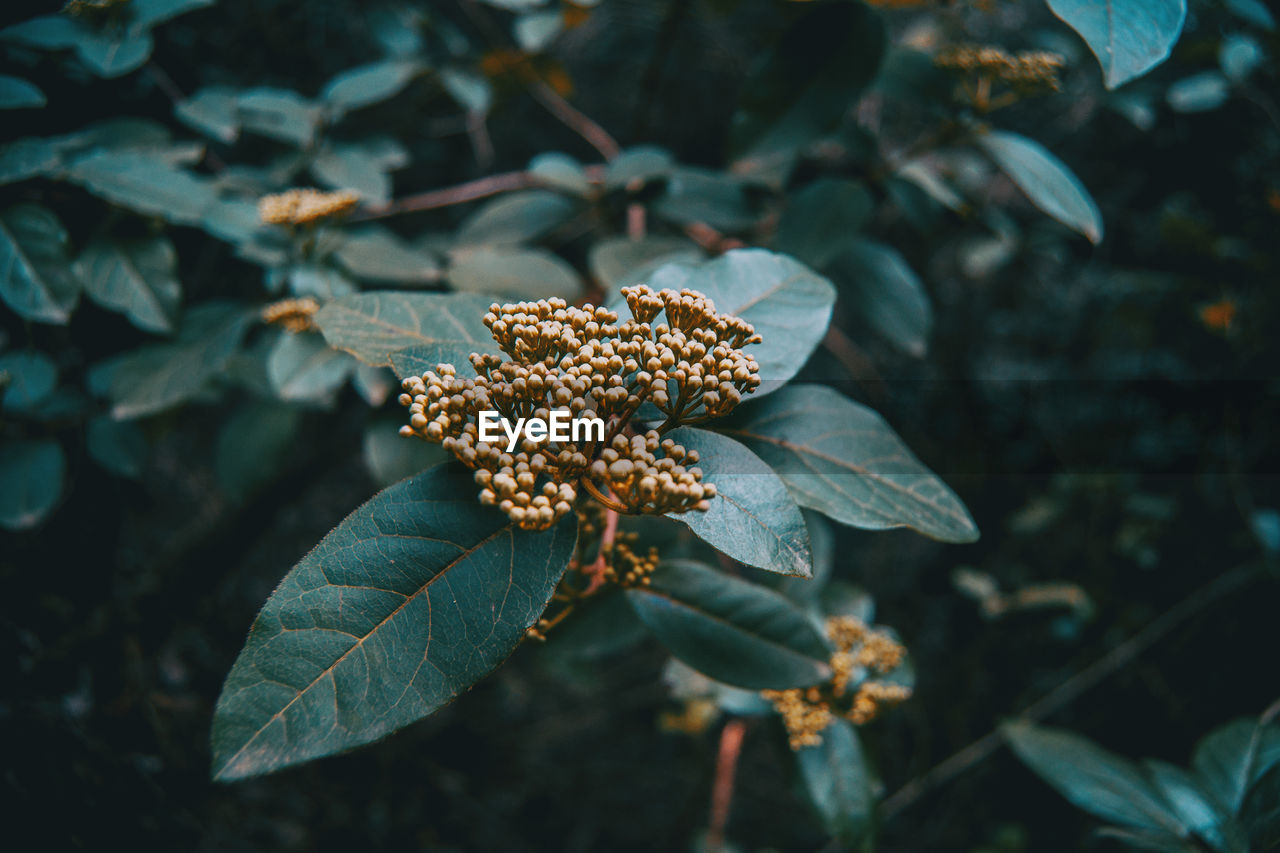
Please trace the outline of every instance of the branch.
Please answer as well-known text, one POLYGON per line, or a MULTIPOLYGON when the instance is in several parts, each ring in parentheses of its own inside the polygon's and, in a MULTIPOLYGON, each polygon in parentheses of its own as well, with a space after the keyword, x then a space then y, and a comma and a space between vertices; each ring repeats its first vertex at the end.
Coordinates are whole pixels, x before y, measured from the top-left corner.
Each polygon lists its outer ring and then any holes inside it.
POLYGON ((398 214, 436 209, 476 200, 505 192, 533 187, 537 183, 533 176, 523 170, 492 175, 454 186, 430 191, 398 199, 387 204, 367 207, 359 214, 350 218, 354 221, 380 218, 398 214))
POLYGON ((736 770, 746 730, 746 722, 741 719, 730 719, 722 729, 712 796, 710 823, 706 840, 706 850, 717 853, 723 849, 727 824, 734 791, 736 770))
POLYGON ((617 157, 621 150, 619 145, 607 131, 593 120, 575 108, 543 81, 539 79, 531 79, 527 81, 528 92, 554 116, 584 139, 598 151, 607 162, 617 157))

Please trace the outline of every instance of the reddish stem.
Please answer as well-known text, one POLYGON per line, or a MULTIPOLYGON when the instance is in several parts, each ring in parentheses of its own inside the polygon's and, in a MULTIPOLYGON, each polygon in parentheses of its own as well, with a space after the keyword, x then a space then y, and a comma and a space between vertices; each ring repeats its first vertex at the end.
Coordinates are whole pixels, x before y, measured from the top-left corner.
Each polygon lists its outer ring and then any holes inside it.
POLYGON ((746 721, 739 719, 730 719, 722 729, 712 795, 710 822, 705 847, 713 853, 722 849, 734 791, 736 770, 746 730, 746 721))
POLYGON ((529 188, 536 185, 535 179, 524 170, 493 175, 453 186, 404 197, 385 205, 371 206, 353 219, 373 219, 403 213, 435 209, 476 200, 509 191, 529 188))
POLYGON ((602 535, 599 554, 594 562, 583 572, 590 578, 589 583, 582 596, 590 596, 606 583, 605 573, 607 568, 606 557, 606 552, 612 548, 617 533, 619 514, 611 509, 606 509, 605 528, 602 535))

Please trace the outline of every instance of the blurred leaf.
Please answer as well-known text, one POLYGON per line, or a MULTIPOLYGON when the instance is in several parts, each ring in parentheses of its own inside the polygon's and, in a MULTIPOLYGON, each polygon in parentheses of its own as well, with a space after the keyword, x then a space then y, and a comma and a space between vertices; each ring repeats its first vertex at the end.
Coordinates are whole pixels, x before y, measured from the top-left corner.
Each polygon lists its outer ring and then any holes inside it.
POLYGON ((424 67, 419 61, 392 59, 368 64, 344 71, 330 80, 322 91, 320 97, 339 112, 347 112, 365 107, 388 99, 399 93, 424 67))
POLYGON ((48 173, 57 167, 61 160, 58 147, 54 140, 33 139, 19 139, 0 146, 0 186, 48 173))
POLYGON ((1166 93, 1166 98, 1171 108, 1178 112, 1189 113, 1213 110, 1225 103, 1230 94, 1230 83, 1220 71, 1212 70, 1181 79, 1170 85, 1166 93))
POLYGON ((57 216, 46 208, 30 203, 20 203, 0 213, 0 296, 19 315, 31 321, 56 324, 66 324, 79 296, 81 284, 68 255, 68 236, 57 216))
POLYGON ((137 27, 149 28, 175 17, 198 9, 210 7, 215 4, 216 0, 131 0, 129 7, 132 26, 137 27))
POLYGON ((386 368, 375 367, 367 365, 361 362, 357 364, 353 379, 353 386, 369 406, 376 407, 382 406, 389 398, 392 392, 398 390, 400 386, 393 372, 386 368))
POLYGON ((298 263, 282 269, 273 270, 268 275, 283 274, 290 293, 296 296, 314 296, 323 301, 349 295, 358 291, 355 284, 338 270, 323 264, 313 263, 298 263))
POLYGON ((628 589, 626 595, 640 618, 672 654, 699 672, 730 685, 754 690, 802 687, 819 683, 830 676, 827 643, 804 613, 779 594, 764 587, 735 578, 693 561, 678 560, 661 563, 652 576, 652 585, 628 589))
POLYGON ((539 182, 548 188, 582 197, 591 194, 592 187, 581 164, 574 158, 559 152, 547 152, 536 156, 529 163, 528 170, 539 182))
POLYGON ((1234 83, 1242 83, 1266 61, 1266 53, 1257 40, 1250 35, 1236 33, 1225 36, 1219 50, 1219 63, 1224 74, 1234 83))
POLYGON ((0 110, 7 109, 42 107, 48 102, 44 93, 34 84, 19 78, 0 74, 0 110))
POLYGON ((1240 822, 1247 834, 1252 850, 1258 851, 1275 850, 1280 844, 1280 764, 1272 766, 1270 770, 1260 777, 1248 791, 1240 810, 1240 822))
POLYGON ((166 334, 174 330, 181 300, 181 285, 176 276, 176 254, 170 241, 161 235, 137 240, 114 242, 101 238, 91 241, 80 255, 77 264, 87 296, 105 308, 125 314, 139 329, 166 334))
POLYGON ((1225 0, 1226 7, 1237 16, 1244 20, 1269 32, 1275 31, 1275 19, 1262 0, 1225 0))
POLYGON ((677 167, 670 174, 664 195, 660 197, 654 206, 654 211, 662 218, 679 225, 704 224, 722 231, 737 232, 748 230, 754 225, 758 217, 747 196, 741 179, 718 171, 692 167, 677 167))
POLYGON ((847 244, 847 248, 833 260, 828 270, 843 299, 862 321, 903 351, 918 358, 926 353, 933 323, 931 303, 922 283, 901 255, 894 248, 869 240, 854 240, 847 244))
POLYGON ((1100 818, 1127 826, 1182 834, 1181 823, 1132 762, 1113 755, 1085 739, 1067 732, 1017 721, 1004 724, 1000 729, 1011 748, 1028 767, 1075 805, 1100 818))
POLYGON ((1186 830, 1213 842, 1214 849, 1223 850, 1223 838, 1217 827, 1229 815, 1220 812, 1195 776, 1184 769, 1163 762, 1147 760, 1143 764, 1143 768, 1159 793, 1172 808, 1186 830))
POLYGON ((1230 815, 1238 812, 1249 788, 1273 765, 1280 762, 1280 728, 1273 726, 1260 726, 1256 719, 1241 718, 1211 732, 1196 746, 1193 757, 1193 766, 1211 795, 1230 815))
POLYGON ((822 512, 839 522, 864 529, 911 528, 933 538, 950 542, 971 542, 978 538, 978 530, 962 503, 940 479, 921 464, 878 414, 824 386, 796 385, 785 388, 763 400, 745 404, 717 427, 745 444, 778 472, 799 504, 822 512))
POLYGON ((450 455, 438 445, 430 443, 416 436, 408 437, 399 435, 399 422, 382 421, 373 423, 365 429, 363 440, 363 453, 366 466, 378 488, 384 488, 448 460, 450 455))
POLYGON ((751 566, 784 575, 812 577, 812 557, 807 529, 799 508, 778 476, 750 450, 731 438, 701 429, 682 427, 669 432, 665 435, 701 457, 697 465, 703 472, 704 482, 714 484, 717 492, 706 512, 669 513, 668 517, 686 524, 699 537, 729 557, 751 566))
POLYGON ((695 243, 683 238, 656 235, 635 239, 624 237, 608 237, 594 243, 588 253, 588 264, 592 274, 611 298, 616 297, 622 287, 645 282, 660 267, 668 263, 696 264, 704 258, 703 253, 695 243))
POLYGON ((61 495, 65 473, 65 459, 61 446, 54 440, 7 441, 0 446, 0 526, 10 531, 26 530, 39 524, 53 509, 61 495))
POLYGON ((209 137, 228 144, 235 142, 240 133, 239 91, 230 87, 210 86, 201 89, 174 107, 176 117, 189 127, 209 137))
POLYGON ((1115 88, 1147 72, 1168 57, 1181 32, 1187 11, 1186 0, 1108 0, 1105 4, 1092 0, 1045 0, 1052 12, 1078 32, 1094 53, 1102 67, 1107 88, 1115 88))
POLYGON ((300 147, 308 146, 314 137, 321 117, 321 110, 316 104, 291 90, 266 87, 260 87, 243 91, 238 98, 238 110, 242 127, 253 132, 300 147))
POLYGON ((1088 192, 1069 168, 1036 142, 1016 134, 999 131, 992 131, 977 137, 977 143, 1041 211, 1082 234, 1095 244, 1102 240, 1103 224, 1099 210, 1088 192))
POLYGON ((260 774, 374 741, 437 710, 505 660, 544 610, 573 553, 576 531, 572 517, 550 531, 535 533, 518 530, 500 513, 476 504, 471 473, 449 466, 439 466, 377 494, 342 522, 288 574, 263 608, 224 687, 215 712, 212 740, 214 778, 225 781, 260 774))
POLYGON ((835 289, 829 281, 793 259, 761 249, 738 249, 698 266, 668 265, 655 272, 649 283, 653 289, 690 287, 713 299, 718 312, 735 315, 751 323, 763 339, 762 343, 749 346, 746 351, 757 359, 762 383, 755 393, 756 397, 775 390, 796 374, 825 335, 835 299, 835 289))
POLYGON ((837 719, 822 732, 820 745, 803 747, 795 753, 797 765, 810 800, 830 835, 848 845, 856 847, 873 832, 875 802, 872 774, 862 750, 858 735, 851 724, 842 719, 837 719))
POLYGON ((444 343, 461 345, 479 352, 496 352, 496 345, 482 321, 493 299, 477 294, 402 293, 388 291, 357 294, 327 303, 313 318, 331 347, 346 351, 373 367, 390 365, 390 353, 411 347, 444 343))
POLYGON ((0 30, 0 39, 17 43, 22 45, 50 50, 69 48, 75 45, 81 34, 81 26, 69 16, 56 15, 35 18, 0 30))
POLYGON ((58 372, 55 363, 43 353, 20 351, 0 354, 0 405, 5 411, 16 412, 28 411, 40 403, 52 393, 56 385, 58 372))
POLYGON ((614 190, 624 188, 633 183, 643 183, 659 178, 666 178, 676 165, 670 152, 665 149, 654 146, 637 146, 624 150, 605 166, 605 184, 608 189, 614 190))
POLYGON ((303 333, 295 334, 286 333, 280 336, 272 350, 267 363, 267 374, 273 389, 281 400, 329 405, 337 391, 342 387, 355 368, 355 361, 347 354, 331 348, 320 335, 303 333))
POLYGON ((98 150, 73 160, 66 170, 69 179, 108 201, 146 215, 158 216, 174 224, 200 225, 206 210, 210 209, 217 199, 215 192, 207 179, 173 167, 158 159, 156 152, 140 150, 98 150))
POLYGON ((509 193, 485 203, 462 223, 455 237, 459 245, 509 245, 533 241, 568 221, 578 210, 578 203, 564 196, 547 190, 531 190, 509 193))
POLYGON ((239 348, 253 315, 239 305, 216 302, 198 305, 186 312, 175 342, 143 347, 96 366, 100 384, 106 382, 108 395, 113 403, 112 416, 118 419, 130 419, 154 414, 197 396, 205 391, 206 383, 224 370, 239 348))
POLYGON ((316 155, 310 166, 311 172, 322 185, 334 190, 353 190, 359 193, 362 199, 374 205, 382 205, 390 201, 392 193, 392 183, 385 167, 373 158, 360 146, 335 144, 323 147, 316 155))
POLYGON ((347 233, 335 254, 340 263, 353 275, 363 280, 409 284, 429 284, 440 280, 440 268, 435 258, 406 244, 390 231, 376 226, 366 226, 347 233))
POLYGON ((564 25, 564 16, 560 8, 523 14, 516 18, 513 25, 513 35, 518 45, 526 52, 535 53, 542 51, 562 30, 564 25))
MULTIPOLYGON (((111 473, 136 480, 142 476, 149 454, 149 449, 143 433, 135 422, 115 420, 107 416, 98 416, 89 420, 87 426, 87 449, 90 457, 111 473)), ((256 465, 259 460, 252 460, 256 465)))
POLYGON ((550 251, 538 248, 528 249, 498 247, 486 248, 457 252, 447 272, 448 279, 456 290, 485 293, 523 300, 533 300, 554 297, 562 297, 573 303, 582 293, 582 284, 575 269, 550 251))
MULTIPOLYGON (((436 371, 438 364, 449 364, 463 370, 469 363, 469 356, 474 352, 481 352, 485 349, 477 345, 458 341, 439 341, 435 343, 411 347, 390 353, 391 366, 396 376, 402 380, 411 376, 420 376, 429 371, 436 371)), ((495 348, 491 345, 490 350, 495 348)))
POLYGON ((254 402, 240 407, 219 432, 215 449, 215 470, 220 488, 235 501, 241 501, 272 480, 296 439, 301 413, 296 407, 269 402, 254 402))
POLYGON ((80 59, 92 72, 103 78, 116 78, 137 69, 147 61, 153 49, 153 39, 149 32, 132 28, 96 29, 82 26, 76 40, 75 49, 80 59))
POLYGON ((857 239, 858 232, 868 222, 875 210, 875 201, 862 182, 844 179, 823 178, 809 184, 791 197, 779 220, 775 240, 778 250, 794 256, 812 267, 823 267, 857 239))
POLYGON ((444 68, 439 71, 441 83, 450 96, 469 113, 487 113, 491 105, 493 94, 491 85, 487 79, 472 73, 453 68, 444 68))

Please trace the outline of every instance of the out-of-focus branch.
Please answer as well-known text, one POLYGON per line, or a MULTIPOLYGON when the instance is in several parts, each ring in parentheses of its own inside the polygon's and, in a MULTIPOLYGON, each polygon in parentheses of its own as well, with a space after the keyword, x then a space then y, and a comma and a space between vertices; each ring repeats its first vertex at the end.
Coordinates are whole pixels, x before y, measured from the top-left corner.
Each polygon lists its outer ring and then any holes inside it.
POLYGON ((554 116, 589 143, 608 161, 617 157, 621 150, 619 144, 603 127, 568 103, 561 95, 540 79, 532 79, 527 82, 529 94, 554 116))
POLYGON ((712 794, 710 821, 705 848, 712 853, 722 850, 734 791, 737 766, 746 730, 746 722, 741 719, 730 719, 722 729, 712 794))
POLYGON ((489 176, 453 186, 404 197, 384 205, 370 206, 352 219, 358 220, 379 218, 404 213, 431 210, 476 200, 505 192, 528 188, 537 185, 534 177, 525 171, 514 171, 489 176))

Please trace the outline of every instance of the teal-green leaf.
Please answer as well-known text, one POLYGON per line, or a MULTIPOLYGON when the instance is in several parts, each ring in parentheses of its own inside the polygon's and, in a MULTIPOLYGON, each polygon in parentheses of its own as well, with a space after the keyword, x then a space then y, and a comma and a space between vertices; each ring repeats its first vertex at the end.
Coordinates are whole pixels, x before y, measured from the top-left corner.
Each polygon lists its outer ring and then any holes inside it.
POLYGON ((349 354, 331 348, 320 335, 307 333, 291 334, 285 333, 278 339, 267 360, 267 375, 273 389, 282 401, 330 405, 336 393, 344 384, 354 370, 356 362, 349 354))
POLYGON ((1074 29, 1087 43, 1102 67, 1107 88, 1115 88, 1147 72, 1167 58, 1181 33, 1187 10, 1187 0, 1045 0, 1052 12, 1074 29))
POLYGON ((1280 762, 1280 728, 1273 726, 1260 726, 1256 719, 1242 718, 1216 729, 1198 743, 1193 754, 1193 766, 1212 797, 1230 814, 1238 811, 1250 786, 1273 765, 1280 762))
POLYGON ((122 477, 137 479, 142 476, 149 454, 149 449, 143 432, 135 422, 114 420, 108 416, 96 416, 88 421, 86 432, 87 449, 90 457, 108 471, 122 477))
POLYGON ((573 303, 582 294, 582 283, 573 267, 550 251, 539 248, 483 247, 456 252, 446 276, 457 291, 486 293, 521 300, 532 300, 561 297, 573 303))
POLYGON ((416 436, 408 437, 400 435, 398 431, 403 421, 384 421, 371 424, 365 431, 363 439, 363 454, 367 469, 380 489, 446 461, 450 455, 438 445, 428 442, 416 436))
POLYGON ((624 237, 611 237, 600 240, 593 244, 588 253, 588 265, 592 274, 612 300, 623 287, 646 282, 657 269, 668 263, 696 264, 704 258, 703 252, 696 244, 684 238, 652 235, 639 239, 624 237))
POLYGON ((124 314, 141 330, 168 334, 174 330, 181 298, 181 285, 176 275, 176 254, 170 241, 162 235, 135 240, 115 242, 100 238, 91 241, 82 252, 77 262, 86 295, 104 308, 124 314))
POLYGON ((360 145, 331 144, 323 147, 316 155, 310 166, 311 172, 322 185, 334 190, 352 190, 357 192, 363 201, 373 205, 384 205, 390 201, 392 193, 392 182, 386 167, 360 145))
POLYGON ((1251 850, 1259 851, 1274 850, 1280 847, 1280 765, 1275 765, 1259 779, 1248 791, 1240 810, 1239 821, 1248 838, 1251 850))
POLYGON ((68 48, 75 45, 83 28, 72 17, 61 15, 51 15, 28 20, 0 30, 0 39, 28 46, 49 50, 68 48))
POLYGON ((843 252, 833 259, 827 270, 845 303, 866 324, 904 352, 920 358, 926 353, 933 324, 932 306, 923 284, 899 252, 891 247, 874 241, 861 239, 850 241, 843 252))
POLYGON ((375 366, 391 365, 390 353, 413 347, 446 344, 469 348, 468 352, 496 352, 496 345, 482 321, 493 299, 480 294, 434 293, 404 293, 392 291, 375 291, 345 297, 326 304, 313 318, 331 346, 349 352, 365 363, 375 366))
POLYGON ((813 182, 791 197, 779 220, 775 240, 778 250, 796 257, 808 265, 818 268, 823 267, 856 240, 858 233, 871 217, 875 209, 874 199, 863 183, 853 180, 825 178, 813 182))
POLYGON ((23 138, 0 146, 0 186, 51 172, 58 166, 61 160, 56 140, 37 138, 23 138))
POLYGON ((517 43, 525 52, 534 53, 542 51, 564 28, 564 16, 560 9, 555 8, 547 10, 531 12, 517 17, 513 25, 513 34, 517 43))
POLYGON ((605 166, 605 186, 612 191, 633 185, 642 185, 650 181, 668 176, 676 164, 670 152, 657 146, 637 146, 624 150, 605 166))
POLYGON ((665 436, 701 456, 697 466, 703 470, 703 481, 715 485, 717 493, 706 512, 671 513, 667 516, 685 524, 702 539, 729 557, 751 566, 784 575, 812 577, 813 571, 808 531, 800 511, 784 483, 769 466, 742 444, 724 435, 691 427, 683 427, 670 432, 665 436))
POLYGON ((444 68, 439 71, 440 82, 451 98, 469 113, 480 114, 488 112, 493 100, 493 88, 488 79, 478 74, 455 68, 444 68))
POLYGON ((389 59, 350 69, 338 74, 327 83, 319 97, 339 112, 347 112, 365 107, 389 99, 401 91, 424 67, 420 62, 409 60, 389 59))
POLYGON ((60 445, 54 440, 39 440, 6 442, 0 446, 0 526, 11 531, 26 530, 40 523, 53 509, 61 495, 65 473, 65 458, 60 445))
POLYGON ((762 343, 749 346, 746 351, 757 359, 763 383, 755 395, 773 391, 796 374, 825 335, 837 292, 831 282, 794 259, 762 249, 737 249, 696 267, 673 265, 660 268, 649 280, 654 289, 688 287, 703 293, 714 301, 717 311, 738 316, 752 324, 763 339, 762 343))
POLYGON ((75 41, 76 52, 82 62, 94 73, 103 78, 112 78, 124 75, 140 67, 150 57, 153 47, 153 40, 150 33, 132 28, 121 28, 109 30, 99 30, 84 27, 75 41))
POLYGON ((209 86, 201 89, 175 106, 175 116, 189 127, 209 137, 228 144, 235 142, 240 133, 240 117, 238 105, 238 90, 221 86, 209 86))
POLYGON ((212 736, 213 776, 223 782, 256 775, 372 742, 439 709, 502 663, 543 612, 572 555, 577 533, 572 516, 548 532, 526 532, 514 527, 501 513, 478 505, 470 473, 450 466, 439 466, 381 492, 352 513, 291 570, 264 606, 225 684, 215 711, 212 736))
POLYGON ((237 105, 242 127, 258 134, 300 147, 304 147, 310 144, 318 127, 322 111, 316 104, 292 90, 267 87, 259 87, 242 92, 239 96, 237 105))
POLYGON ((290 293, 296 296, 313 296, 322 302, 355 293, 358 289, 354 283, 344 275, 342 271, 321 263, 308 263, 304 262, 293 265, 282 270, 273 270, 269 275, 283 273, 290 293))
POLYGON ((1170 85, 1166 93, 1166 99, 1172 109, 1178 112, 1187 113, 1210 111, 1223 105, 1231 94, 1230 82, 1224 74, 1216 70, 1208 70, 1179 80, 1170 85))
POLYGON ((1158 761, 1148 760, 1143 762, 1143 768, 1159 793, 1178 818, 1185 831, 1195 834, 1214 842, 1214 849, 1222 850, 1222 836, 1217 826, 1230 815, 1219 811, 1199 780, 1192 774, 1182 768, 1158 761))
POLYGON ((510 245, 533 241, 566 222, 578 211, 580 205, 572 199, 548 190, 531 190, 509 193, 484 204, 463 222, 456 235, 457 243, 464 246, 483 245, 510 245))
POLYGON ((670 172, 664 193, 652 207, 661 218, 678 225, 708 225, 721 231, 740 232, 750 229, 759 217, 746 192, 745 183, 741 178, 724 172, 694 167, 676 167, 670 172))
POLYGON ((407 285, 424 285, 438 281, 441 273, 439 264, 433 256, 407 245, 394 234, 378 226, 365 226, 348 233, 334 254, 342 266, 356 278, 369 281, 390 282, 407 285))
POLYGON ((705 675, 730 685, 755 690, 800 687, 819 683, 830 676, 827 643, 803 611, 775 591, 719 572, 694 561, 676 560, 662 563, 652 576, 652 585, 627 590, 627 597, 640 618, 672 654, 705 675))
POLYGON ((1103 234, 1103 220, 1095 202, 1076 176, 1066 165, 1037 142, 1017 134, 1000 131, 992 131, 977 137, 977 143, 1026 195, 1038 209, 1070 228, 1074 229, 1096 244, 1101 241, 1103 234))
POLYGON ((824 386, 795 384, 757 402, 745 403, 725 421, 717 422, 717 429, 742 442, 768 463, 785 482, 800 505, 817 510, 845 524, 866 529, 912 528, 930 537, 949 542, 974 542, 979 533, 963 504, 937 476, 926 468, 877 413, 824 386))
POLYGON ((546 152, 536 156, 530 161, 527 171, 542 185, 549 189, 584 197, 591 193, 592 187, 581 164, 571 156, 560 152, 546 152))
POLYGON ((45 95, 37 86, 23 79, 7 75, 0 75, 0 110, 40 107, 44 106, 47 102, 45 95))
POLYGON ((844 719, 837 719, 821 732, 821 744, 801 748, 795 754, 796 762, 810 800, 831 836, 854 848, 870 836, 873 830, 875 800, 872 775, 854 727, 844 719))
POLYGON ((131 0, 129 8, 132 26, 149 28, 183 14, 213 5, 217 0, 131 0))
POLYGON ((9 412, 24 412, 33 409, 53 392, 57 381, 57 367, 49 357, 39 352, 20 352, 0 353, 0 407, 9 412))
POLYGON ((30 203, 21 203, 0 213, 0 296, 9 307, 26 319, 44 323, 63 324, 67 322, 79 296, 81 284, 68 255, 68 235, 55 214, 44 207, 30 203))
POLYGON ((1013 750, 1028 767, 1075 805, 1100 818, 1126 826, 1181 834, 1183 830, 1179 819, 1132 762, 1109 753, 1088 740, 1071 733, 1018 721, 1007 723, 1001 727, 1002 734, 1013 750))
POLYGON ((233 500, 240 501, 271 481, 296 440, 301 411, 295 407, 262 400, 240 407, 220 430, 215 447, 214 466, 219 485, 233 500))
POLYGON ((205 211, 215 205, 217 195, 210 181, 158 159, 156 151, 147 150, 102 150, 98 149, 74 160, 67 167, 67 178, 102 198, 145 215, 158 216, 172 223, 187 225, 201 225, 205 211))

